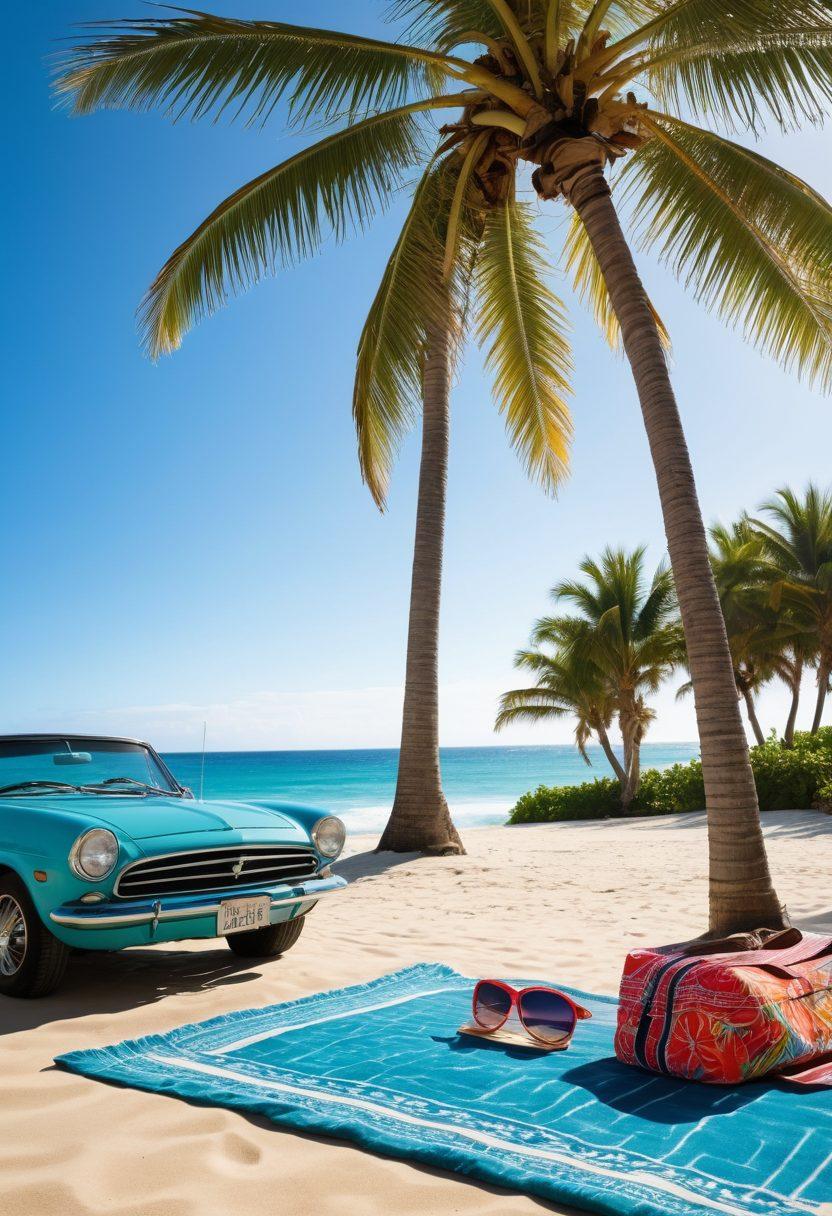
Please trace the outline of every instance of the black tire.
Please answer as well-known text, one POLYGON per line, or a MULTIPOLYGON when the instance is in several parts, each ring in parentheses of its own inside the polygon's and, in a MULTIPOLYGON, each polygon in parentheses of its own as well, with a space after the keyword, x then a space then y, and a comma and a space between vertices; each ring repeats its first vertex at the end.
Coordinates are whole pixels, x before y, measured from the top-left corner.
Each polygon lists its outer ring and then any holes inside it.
POLYGON ((8 938, 0 947, 0 995, 21 998, 35 998, 45 996, 57 988, 65 973, 70 949, 56 938, 43 923, 23 883, 13 874, 0 875, 0 914, 5 913, 3 920, 16 916, 16 922, 11 924, 8 938))
POLYGON ((226 940, 229 947, 238 956, 248 958, 267 958, 279 956, 292 947, 297 941, 302 931, 305 917, 301 916, 294 919, 251 931, 227 935, 226 940))

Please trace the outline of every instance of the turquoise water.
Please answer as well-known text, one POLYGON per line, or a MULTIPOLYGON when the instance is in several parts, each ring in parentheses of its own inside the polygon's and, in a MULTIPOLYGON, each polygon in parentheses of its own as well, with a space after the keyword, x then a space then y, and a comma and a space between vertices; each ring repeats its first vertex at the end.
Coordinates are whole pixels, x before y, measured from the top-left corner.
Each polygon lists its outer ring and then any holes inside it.
MULTIPOLYGON (((352 831, 380 831, 386 821, 395 789, 397 749, 368 749, 360 750, 244 752, 210 752, 205 755, 204 788, 205 798, 277 798, 321 806, 341 816, 352 831)), ((519 796, 541 784, 563 786, 611 774, 601 749, 588 749, 594 765, 588 768, 572 745, 450 748, 441 750, 444 789, 456 823, 467 826, 502 823, 519 796)), ((699 753, 695 743, 644 744, 641 767, 664 768, 678 762, 686 762, 699 753)), ((176 777, 199 795, 201 756, 196 753, 177 753, 165 757, 176 777)))

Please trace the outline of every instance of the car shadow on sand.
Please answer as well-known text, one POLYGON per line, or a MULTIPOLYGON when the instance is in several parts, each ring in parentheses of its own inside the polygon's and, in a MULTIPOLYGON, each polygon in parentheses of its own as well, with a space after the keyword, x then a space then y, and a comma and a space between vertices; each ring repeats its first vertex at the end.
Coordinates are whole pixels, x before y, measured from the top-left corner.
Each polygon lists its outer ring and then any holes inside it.
POLYGON ((378 876, 397 866, 423 860, 425 855, 418 852, 401 853, 388 851, 367 850, 339 860, 333 866, 334 871, 349 881, 378 876))
POLYGON ((132 948, 121 952, 88 952, 73 954, 59 990, 50 996, 34 1000, 0 999, 0 1036, 32 1029, 49 1023, 84 1017, 94 1011, 96 1015, 120 1012, 156 1003, 176 994, 208 991, 225 986, 246 984, 261 977, 259 962, 237 957, 223 945, 215 949, 195 951, 132 948))

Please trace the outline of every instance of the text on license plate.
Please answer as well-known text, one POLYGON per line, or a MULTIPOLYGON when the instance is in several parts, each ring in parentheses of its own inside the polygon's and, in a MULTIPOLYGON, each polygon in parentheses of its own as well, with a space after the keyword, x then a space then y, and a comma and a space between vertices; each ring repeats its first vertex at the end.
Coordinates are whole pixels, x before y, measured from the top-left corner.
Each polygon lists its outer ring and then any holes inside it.
POLYGON ((270 896, 264 895, 223 901, 219 907, 217 930, 218 935, 255 930, 269 925, 270 896))

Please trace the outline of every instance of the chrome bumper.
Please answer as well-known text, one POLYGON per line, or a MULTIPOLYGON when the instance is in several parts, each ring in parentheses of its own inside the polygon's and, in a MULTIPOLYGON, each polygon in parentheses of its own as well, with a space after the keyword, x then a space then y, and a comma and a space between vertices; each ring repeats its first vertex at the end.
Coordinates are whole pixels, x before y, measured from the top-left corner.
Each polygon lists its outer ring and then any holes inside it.
POLYGON ((326 878, 310 879, 293 886, 282 886, 269 889, 245 889, 230 891, 189 903, 186 897, 170 897, 166 900, 125 902, 121 906, 108 901, 100 904, 83 905, 77 904, 63 906, 50 913, 50 920, 59 925, 75 929, 106 929, 197 918, 218 914, 221 903, 228 899, 260 895, 270 895, 272 908, 298 903, 310 902, 341 891, 348 883, 340 876, 334 875, 326 878))

